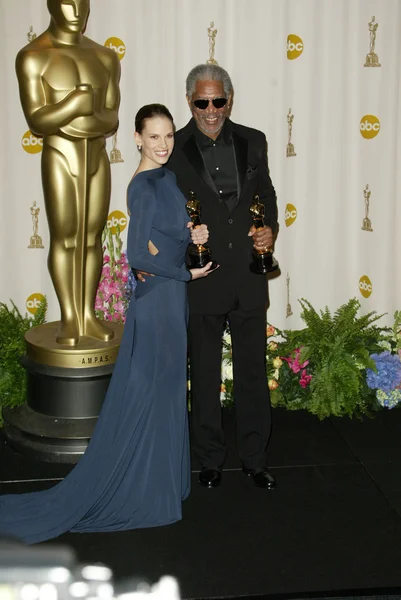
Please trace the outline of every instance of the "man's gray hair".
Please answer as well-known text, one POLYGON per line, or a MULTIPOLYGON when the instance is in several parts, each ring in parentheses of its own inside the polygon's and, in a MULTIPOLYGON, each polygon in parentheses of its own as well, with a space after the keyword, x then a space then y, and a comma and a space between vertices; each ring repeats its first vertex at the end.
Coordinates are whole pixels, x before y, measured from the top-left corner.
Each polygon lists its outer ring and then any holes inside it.
POLYGON ((228 97, 233 89, 232 81, 226 70, 219 66, 214 64, 201 64, 194 67, 187 76, 186 83, 186 93, 190 99, 195 91, 197 81, 222 81, 223 83, 225 95, 228 97))

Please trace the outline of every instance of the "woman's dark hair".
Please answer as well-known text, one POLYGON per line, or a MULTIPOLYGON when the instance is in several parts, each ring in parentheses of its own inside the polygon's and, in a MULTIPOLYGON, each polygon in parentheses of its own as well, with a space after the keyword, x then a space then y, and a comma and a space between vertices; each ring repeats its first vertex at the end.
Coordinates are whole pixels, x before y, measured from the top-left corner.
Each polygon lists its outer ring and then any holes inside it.
POLYGON ((161 104, 153 103, 155 104, 144 105, 137 113, 135 119, 135 131, 140 134, 141 134, 145 126, 145 121, 152 118, 157 117, 164 117, 170 120, 173 126, 173 130, 175 131, 175 127, 172 115, 171 114, 167 107, 161 104))

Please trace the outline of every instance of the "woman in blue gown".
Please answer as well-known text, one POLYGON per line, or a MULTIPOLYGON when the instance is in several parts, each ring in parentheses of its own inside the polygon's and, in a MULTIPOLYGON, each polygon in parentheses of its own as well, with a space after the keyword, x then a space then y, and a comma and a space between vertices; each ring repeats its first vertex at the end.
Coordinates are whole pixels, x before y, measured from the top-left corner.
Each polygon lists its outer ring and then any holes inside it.
POLYGON ((206 243, 208 235, 205 225, 190 232, 184 197, 176 186, 174 174, 162 167, 167 161, 174 146, 174 124, 170 113, 163 105, 144 106, 137 114, 135 138, 141 153, 140 164, 128 188, 128 203, 130 215, 127 248, 128 260, 132 268, 153 274, 137 286, 129 307, 118 358, 98 422, 86 452, 72 471, 63 481, 46 491, 0 497, 0 534, 13 535, 28 543, 34 543, 56 537, 67 531, 79 532, 112 531, 167 525, 181 519, 181 502, 188 496, 190 489, 190 465, 186 399, 187 315, 186 282, 210 274, 210 264, 202 269, 187 270, 185 263, 186 250, 191 237, 195 243, 206 243))

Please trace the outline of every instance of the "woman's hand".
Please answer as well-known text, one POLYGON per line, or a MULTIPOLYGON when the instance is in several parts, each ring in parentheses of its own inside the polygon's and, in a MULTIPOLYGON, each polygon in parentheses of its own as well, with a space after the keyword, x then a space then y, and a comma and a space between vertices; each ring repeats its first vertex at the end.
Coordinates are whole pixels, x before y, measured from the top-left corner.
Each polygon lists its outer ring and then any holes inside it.
POLYGON ((193 243, 197 245, 201 245, 206 244, 209 238, 209 233, 207 225, 203 224, 194 228, 192 221, 187 224, 187 228, 191 228, 191 238, 193 243))
POLYGON ((206 266, 202 268, 198 268, 190 269, 191 274, 192 276, 192 280, 195 280, 201 278, 206 277, 211 273, 215 271, 219 266, 218 264, 216 268, 210 270, 213 263, 209 262, 206 266))

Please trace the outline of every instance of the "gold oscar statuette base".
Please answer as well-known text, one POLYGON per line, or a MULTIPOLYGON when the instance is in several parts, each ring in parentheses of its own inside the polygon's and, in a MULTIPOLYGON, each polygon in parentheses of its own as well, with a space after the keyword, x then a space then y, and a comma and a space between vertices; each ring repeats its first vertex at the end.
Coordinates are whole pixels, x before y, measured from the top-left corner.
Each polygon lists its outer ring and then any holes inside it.
POLYGON ((363 224, 361 228, 362 230, 372 232, 373 230, 371 224, 371 220, 368 218, 364 218, 363 220, 363 224))
POLYGON ((292 143, 288 143, 286 149, 286 157, 292 157, 296 156, 296 155, 295 151, 294 146, 292 143))
POLYGON ((370 53, 366 55, 366 61, 364 65, 366 67, 381 67, 381 64, 379 63, 379 59, 377 54, 373 53, 370 53))
POLYGON ((28 248, 39 249, 43 249, 44 247, 42 242, 42 238, 38 235, 34 236, 31 236, 30 241, 28 248))
POLYGON ((118 353, 123 331, 123 325, 119 323, 107 322, 108 327, 114 332, 114 338, 109 342, 103 342, 90 337, 84 336, 80 338, 79 344, 73 347, 56 343, 56 336, 61 322, 50 322, 33 328, 28 331, 25 336, 27 357, 37 363, 53 367, 86 369, 114 364, 116 360, 118 353))
POLYGON ((123 163, 124 161, 124 159, 122 159, 121 151, 117 149, 115 149, 110 151, 110 163, 112 164, 123 163))

